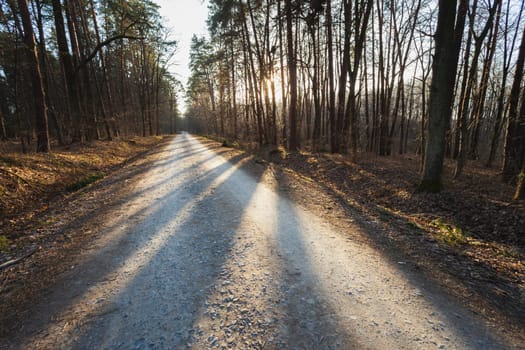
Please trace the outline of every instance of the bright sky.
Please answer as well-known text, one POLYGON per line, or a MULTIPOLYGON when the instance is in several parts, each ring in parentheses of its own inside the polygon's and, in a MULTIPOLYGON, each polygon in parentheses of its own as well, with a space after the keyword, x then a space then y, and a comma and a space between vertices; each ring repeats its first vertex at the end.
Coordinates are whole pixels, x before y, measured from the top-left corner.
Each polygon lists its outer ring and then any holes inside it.
POLYGON ((172 31, 172 39, 178 40, 178 49, 173 61, 173 65, 170 69, 183 84, 185 86, 190 73, 188 66, 189 62, 189 54, 192 35, 196 34, 200 36, 207 35, 206 21, 208 13, 208 0, 156 0, 155 2, 161 6, 159 13, 167 20, 164 25, 172 31))

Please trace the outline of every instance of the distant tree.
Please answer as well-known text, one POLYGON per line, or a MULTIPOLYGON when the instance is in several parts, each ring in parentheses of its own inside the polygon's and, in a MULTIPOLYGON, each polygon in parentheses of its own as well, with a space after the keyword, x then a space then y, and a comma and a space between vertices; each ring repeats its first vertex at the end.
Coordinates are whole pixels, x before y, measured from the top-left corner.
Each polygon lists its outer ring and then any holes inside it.
POLYGON ((525 169, 525 92, 522 88, 522 84, 525 65, 525 28, 524 28, 518 55, 512 87, 510 94, 509 113, 506 132, 504 152, 504 158, 502 176, 503 180, 507 182, 513 181, 518 177, 518 184, 515 196, 516 199, 523 198, 525 193, 524 185, 525 169), (519 109, 520 99, 521 94, 521 107, 519 109))
POLYGON ((298 104, 297 95, 297 73, 296 50, 293 32, 293 17, 291 0, 285 0, 286 33, 288 54, 287 53, 288 61, 288 70, 289 74, 288 76, 289 82, 290 96, 288 113, 289 121, 289 142, 288 146, 290 150, 295 150, 299 147, 299 143, 297 125, 297 102, 298 104))

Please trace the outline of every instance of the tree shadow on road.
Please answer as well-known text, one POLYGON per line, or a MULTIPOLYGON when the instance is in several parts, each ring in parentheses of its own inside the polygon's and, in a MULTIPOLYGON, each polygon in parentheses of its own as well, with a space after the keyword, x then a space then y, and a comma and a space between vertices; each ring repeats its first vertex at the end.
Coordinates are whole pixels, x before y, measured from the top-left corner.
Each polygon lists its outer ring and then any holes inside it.
MULTIPOLYGON (((355 208, 351 208, 343 197, 324 184, 319 182, 320 187, 346 209, 346 213, 356 225, 360 233, 364 234, 374 250, 384 257, 389 266, 393 269, 416 290, 427 298, 440 316, 445 319, 447 324, 460 339, 474 347, 483 348, 500 348, 503 340, 498 339, 501 334, 507 332, 488 321, 483 323, 476 319, 476 314, 444 288, 442 281, 436 280, 434 276, 422 273, 409 262, 407 263, 406 256, 403 252, 404 246, 399 242, 390 240, 385 228, 379 228, 374 225, 375 218, 367 217, 365 213, 357 213, 355 208), (477 331, 474 335, 471 330, 477 331), (458 310, 457 314, 452 310, 458 310)), ((279 220, 279 240, 287 246, 293 246, 300 251, 295 253, 305 257, 306 264, 311 265, 306 267, 313 292, 313 300, 323 300, 323 292, 314 292, 321 284, 321 276, 316 276, 312 269, 314 262, 309 260, 309 256, 305 232, 293 215, 283 215, 282 213, 293 211, 293 205, 281 203, 285 199, 281 199, 277 205, 281 207, 277 213, 283 217, 279 220)), ((315 192, 298 194, 293 191, 280 192, 291 201, 308 201, 308 194, 311 196, 315 192)), ((343 332, 341 338, 346 342, 352 339, 351 331, 349 336, 343 332)), ((291 184, 287 182, 283 182, 278 186, 287 189, 291 184)), ((349 231, 349 237, 353 237, 355 228, 347 227, 349 231)), ((290 309, 290 314, 296 314, 297 310, 290 309)), ((521 315, 518 324, 523 323, 523 315, 521 315)), ((289 269, 285 263, 283 270, 289 269)), ((352 342, 348 348, 353 348, 352 342)), ((283 179, 277 178, 278 182, 283 179)), ((344 327, 347 331, 349 327, 344 327)), ((409 339, 406 340, 409 345, 409 339)))
MULTIPOLYGON (((49 288, 50 293, 37 308, 31 308, 33 321, 29 323, 21 318, 9 329, 24 328, 23 334, 10 338, 19 344, 32 340, 23 336, 46 329, 52 318, 75 321, 77 329, 70 336, 56 328, 48 330, 50 337, 57 337, 51 344, 65 336, 74 338, 83 333, 78 344, 99 344, 128 335, 124 340, 132 342, 125 346, 140 346, 141 342, 152 341, 157 344, 181 345, 191 337, 191 327, 195 320, 195 312, 206 298, 208 286, 213 282, 222 266, 234 233, 226 225, 238 219, 242 212, 235 208, 229 208, 226 201, 218 202, 216 194, 226 190, 232 177, 241 170, 245 155, 240 155, 226 162, 216 153, 206 154, 206 150, 199 150, 194 153, 200 153, 200 163, 184 163, 188 171, 195 172, 188 176, 166 155, 151 164, 146 163, 127 173, 120 179, 143 176, 151 167, 160 167, 161 172, 172 169, 168 179, 157 183, 146 191, 153 192, 167 186, 169 190, 144 207, 132 203, 136 197, 148 194, 139 187, 119 200, 112 210, 120 209, 125 213, 104 230, 104 235, 113 236, 105 248, 83 260, 80 266, 73 272, 65 274, 49 288), (126 282, 118 287, 119 291, 115 296, 91 299, 104 293, 104 289, 111 290, 115 281, 126 282), (70 314, 79 304, 85 315, 76 315, 73 320, 70 314), (157 334, 140 334, 142 328, 159 329, 157 334), (132 327, 105 328, 116 322, 121 322, 132 327), (217 163, 199 170, 206 161, 215 159, 217 163), (153 279, 157 285, 148 287, 143 284, 153 279), (119 317, 135 317, 136 320, 118 320, 119 317), (132 211, 126 213, 126 206, 133 206, 132 211), (131 264, 132 269, 126 269, 126 264, 131 264), (165 321, 161 326, 154 323, 165 321), (227 221, 224 215, 231 215, 227 221)), ((102 213, 104 209, 98 208, 73 221, 69 227, 74 227, 102 213)), ((193 152, 189 151, 177 159, 191 156, 193 152)), ((254 186, 245 190, 254 191, 254 186)), ((7 324, 7 320, 2 320, 2 324, 7 324)))

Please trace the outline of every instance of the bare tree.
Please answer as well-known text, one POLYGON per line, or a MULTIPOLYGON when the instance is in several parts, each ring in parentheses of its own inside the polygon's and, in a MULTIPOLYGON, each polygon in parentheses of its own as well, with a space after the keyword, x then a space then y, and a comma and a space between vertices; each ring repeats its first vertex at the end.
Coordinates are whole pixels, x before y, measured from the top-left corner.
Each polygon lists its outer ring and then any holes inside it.
POLYGON ((418 190, 428 192, 439 192, 442 188, 442 174, 445 149, 445 138, 451 115, 451 111, 459 54, 468 6, 468 0, 461 0, 456 13, 457 1, 450 1, 440 0, 437 26, 435 36, 435 49, 429 106, 429 117, 423 169, 422 175, 418 190))

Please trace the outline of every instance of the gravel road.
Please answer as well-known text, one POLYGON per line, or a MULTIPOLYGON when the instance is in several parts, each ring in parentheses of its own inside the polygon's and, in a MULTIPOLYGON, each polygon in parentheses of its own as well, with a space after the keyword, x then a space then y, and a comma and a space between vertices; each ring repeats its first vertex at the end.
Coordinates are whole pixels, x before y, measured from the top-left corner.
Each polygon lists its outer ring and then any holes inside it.
POLYGON ((100 238, 82 252, 81 264, 69 272, 42 297, 42 302, 34 307, 34 318, 7 347, 23 349, 330 349, 510 349, 524 346, 503 336, 499 327, 471 313, 414 275, 403 262, 392 262, 378 251, 355 239, 359 228, 350 223, 343 229, 286 198, 266 176, 255 177, 246 169, 257 164, 243 157, 236 157, 229 162, 188 134, 181 134, 159 152, 157 160, 118 208, 113 208, 108 221, 101 223, 100 238))

